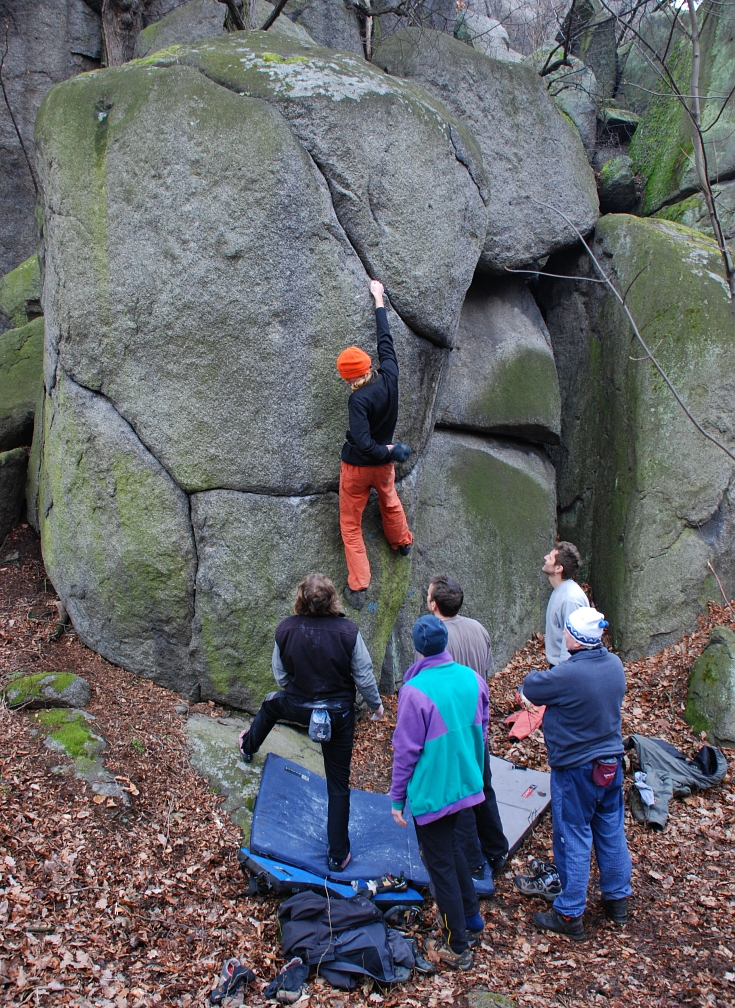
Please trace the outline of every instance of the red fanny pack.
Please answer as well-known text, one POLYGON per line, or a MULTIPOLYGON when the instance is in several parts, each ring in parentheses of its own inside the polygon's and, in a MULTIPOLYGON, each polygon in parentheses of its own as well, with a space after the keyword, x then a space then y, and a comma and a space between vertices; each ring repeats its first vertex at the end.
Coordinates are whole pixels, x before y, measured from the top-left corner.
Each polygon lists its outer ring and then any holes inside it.
POLYGON ((619 764, 618 760, 610 761, 595 760, 593 763, 592 778, 595 785, 602 787, 609 787, 613 782, 615 778, 619 764))

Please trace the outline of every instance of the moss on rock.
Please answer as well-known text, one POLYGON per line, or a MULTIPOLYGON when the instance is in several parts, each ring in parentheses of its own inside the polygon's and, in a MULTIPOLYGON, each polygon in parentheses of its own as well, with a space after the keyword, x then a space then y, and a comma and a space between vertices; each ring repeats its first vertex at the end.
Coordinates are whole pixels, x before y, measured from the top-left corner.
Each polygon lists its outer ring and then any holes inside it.
POLYGON ((29 708, 40 707, 64 707, 79 708, 85 706, 89 701, 91 694, 89 685, 86 680, 73 673, 63 672, 41 672, 33 675, 20 677, 12 681, 3 691, 8 706, 21 706, 29 708))
POLYGON ((0 328, 21 328, 41 314, 41 280, 38 256, 37 253, 0 279, 0 328), (8 321, 6 326, 1 325, 3 318, 8 321))
POLYGON ((35 715, 35 719, 46 736, 46 746, 76 759, 80 758, 92 761, 107 747, 103 738, 91 729, 89 722, 82 711, 74 710, 53 709, 40 711, 35 715))
POLYGON ((694 730, 708 732, 718 745, 735 746, 735 634, 726 627, 715 627, 710 633, 707 645, 702 654, 693 665, 689 680, 685 718, 694 730))
POLYGON ((44 320, 40 317, 28 323, 0 334, 0 452, 31 443, 34 413, 41 385, 44 330, 44 320))

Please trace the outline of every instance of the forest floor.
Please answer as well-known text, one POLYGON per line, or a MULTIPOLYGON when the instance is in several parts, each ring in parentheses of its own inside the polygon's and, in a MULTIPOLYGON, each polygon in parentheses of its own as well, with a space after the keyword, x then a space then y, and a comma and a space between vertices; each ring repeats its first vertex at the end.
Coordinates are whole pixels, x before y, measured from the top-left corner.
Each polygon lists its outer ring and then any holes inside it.
MULTIPOLYGON (((104 762, 128 790, 129 805, 94 794, 87 782, 57 771, 67 760, 45 748, 31 712, 0 710, 0 1004, 110 1008, 204 1005, 225 958, 238 955, 258 977, 244 999, 247 1005, 264 1005, 262 990, 284 962, 277 936, 276 901, 243 897, 245 885, 236 860, 240 833, 221 812, 221 800, 188 762, 180 697, 113 666, 84 646, 70 628, 54 643, 55 594, 45 575, 37 538, 29 527, 19 527, 5 542, 0 560, 0 682, 20 672, 71 671, 82 675, 93 685, 89 710, 108 745, 104 762)), ((551 857, 551 817, 544 818, 500 879, 496 897, 482 904, 487 934, 470 973, 446 973, 391 988, 371 983, 345 994, 316 979, 300 1006, 464 1006, 473 987, 506 994, 522 1005, 568 1008, 581 1005, 722 1006, 735 1004, 735 763, 731 758, 729 775, 719 788, 673 804, 665 832, 648 832, 627 816, 627 832, 634 865, 632 912, 627 927, 618 930, 599 913, 593 869, 584 943, 536 931, 531 914, 545 906, 522 898, 511 882, 531 856, 551 857)), ((682 719, 689 670, 714 624, 735 625, 729 609, 714 606, 698 630, 655 657, 626 665, 628 692, 624 708, 623 731, 662 737, 690 756, 702 742, 682 719)), ((514 708, 513 693, 529 667, 544 667, 541 639, 534 639, 491 682, 493 752, 521 764, 547 770, 541 736, 511 745, 503 719, 514 708)), ((387 722, 360 722, 353 766, 353 786, 382 791, 388 789, 395 700, 390 698, 387 722)), ((191 708, 218 718, 226 712, 209 703, 191 708)))

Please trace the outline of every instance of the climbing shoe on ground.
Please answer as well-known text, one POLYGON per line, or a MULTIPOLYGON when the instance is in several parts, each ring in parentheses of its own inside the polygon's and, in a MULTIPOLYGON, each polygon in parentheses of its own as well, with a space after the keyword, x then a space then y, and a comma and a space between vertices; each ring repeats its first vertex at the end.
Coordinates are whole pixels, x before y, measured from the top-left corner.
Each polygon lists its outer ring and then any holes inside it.
POLYGON ((346 602, 354 609, 360 611, 364 606, 366 601, 367 589, 356 591, 346 586, 343 593, 346 602))
POLYGON ((239 989, 255 981, 255 974, 250 970, 241 964, 239 960, 235 959, 227 962, 223 968, 220 985, 209 993, 210 1004, 220 1004, 227 998, 234 996, 239 989), (227 971, 227 979, 222 978, 227 971))
POLYGON ((282 1004, 293 1004, 301 998, 306 990, 305 985, 309 975, 309 968, 300 957, 295 957, 283 966, 277 976, 268 984, 263 993, 267 999, 277 1001, 282 1004))
POLYGON ((454 952, 444 940, 437 938, 427 938, 424 944, 424 948, 427 958, 439 967, 447 967, 464 971, 471 970, 473 963, 473 954, 470 948, 461 953, 454 952))
POLYGON ((614 923, 621 926, 627 924, 628 906, 628 899, 624 898, 616 900, 610 900, 603 897, 601 900, 602 907, 607 917, 614 923))
POLYGON ((551 902, 562 893, 561 881, 557 872, 545 872, 539 875, 520 875, 514 877, 514 884, 522 894, 532 897, 541 897, 551 902))
POLYGON ((397 905, 385 911, 383 916, 385 922, 395 929, 405 929, 420 924, 422 920, 422 915, 416 906, 397 905))
POLYGON ((536 876, 548 873, 551 874, 559 874, 555 864, 534 857, 529 864, 529 871, 531 875, 536 876))
POLYGON ((435 975, 438 971, 436 966, 427 959, 422 956, 415 938, 404 937, 414 957, 414 970, 421 975, 435 975))
POLYGON ((560 914, 553 907, 549 912, 533 914, 533 919, 537 926, 543 929, 567 936, 576 941, 584 940, 585 936, 582 916, 574 918, 568 918, 560 914))

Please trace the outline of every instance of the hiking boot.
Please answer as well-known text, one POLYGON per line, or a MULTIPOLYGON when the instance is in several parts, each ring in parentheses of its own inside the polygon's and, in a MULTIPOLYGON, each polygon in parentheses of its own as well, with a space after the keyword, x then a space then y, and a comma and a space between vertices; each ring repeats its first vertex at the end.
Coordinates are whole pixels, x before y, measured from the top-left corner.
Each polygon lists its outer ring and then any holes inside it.
POLYGON ((601 905, 607 917, 615 924, 622 926, 627 923, 628 905, 628 899, 624 898, 616 900, 610 900, 603 897, 601 900, 601 905))
POLYGON ((546 872, 540 875, 520 875, 514 877, 514 884, 523 895, 532 897, 539 896, 551 902, 563 892, 559 875, 555 872, 546 872))
POLYGON ((489 862, 489 863, 494 881, 499 876, 507 861, 508 854, 506 854, 496 858, 489 862))
POLYGON ((529 871, 531 875, 538 876, 546 873, 553 874, 559 874, 556 865, 552 863, 543 861, 542 859, 534 858, 529 864, 529 871))
POLYGON ((366 601, 367 589, 358 590, 356 591, 346 586, 343 593, 346 602, 354 609, 360 611, 364 606, 366 601))
POLYGON ((569 918, 562 915, 552 908, 548 913, 534 913, 533 919, 537 926, 543 929, 567 936, 576 941, 580 941, 585 939, 583 923, 583 917, 569 918))
POLYGON ((464 971, 471 970, 473 963, 473 954, 470 948, 461 953, 454 952, 444 940, 437 938, 427 938, 424 944, 424 949, 429 959, 439 966, 443 966, 464 971))
POLYGON ((431 962, 422 956, 419 950, 417 939, 405 937, 405 940, 409 946, 414 958, 414 970, 421 975, 435 975, 438 971, 436 966, 431 962))

